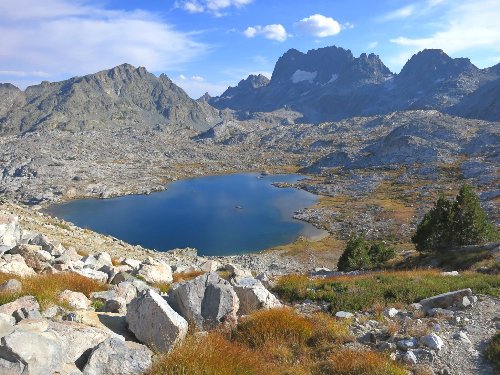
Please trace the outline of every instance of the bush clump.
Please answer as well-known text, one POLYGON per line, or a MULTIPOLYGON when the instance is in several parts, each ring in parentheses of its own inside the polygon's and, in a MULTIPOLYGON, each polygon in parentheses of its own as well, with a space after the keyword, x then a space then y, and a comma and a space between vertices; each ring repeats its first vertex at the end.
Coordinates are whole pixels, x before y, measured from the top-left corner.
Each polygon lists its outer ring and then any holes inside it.
POLYGON ((345 249, 338 262, 337 266, 339 271, 350 271, 364 269, 381 268, 389 260, 395 257, 396 253, 392 247, 389 247, 382 242, 375 242, 370 245, 366 240, 364 234, 358 235, 353 233, 349 239, 345 249))
POLYGON ((424 217, 418 225, 415 233, 412 237, 412 241, 416 246, 417 250, 422 251, 433 251, 447 249, 456 246, 477 245, 498 239, 498 235, 482 208, 478 197, 470 186, 464 185, 453 202, 447 199, 443 195, 439 197, 434 206, 424 217))
POLYGON ((488 359, 500 368, 500 332, 497 332, 493 337, 489 343, 485 353, 486 358, 488 359))

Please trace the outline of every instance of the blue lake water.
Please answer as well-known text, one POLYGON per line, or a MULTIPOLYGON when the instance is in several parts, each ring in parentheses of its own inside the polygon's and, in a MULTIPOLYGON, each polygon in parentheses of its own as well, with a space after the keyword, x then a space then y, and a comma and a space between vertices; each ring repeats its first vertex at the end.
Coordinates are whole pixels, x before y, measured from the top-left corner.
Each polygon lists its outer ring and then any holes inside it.
POLYGON ((111 235, 132 244, 137 244, 147 248, 164 251, 176 248, 192 247, 197 248, 200 255, 226 255, 257 251, 294 241, 300 235, 312 237, 325 233, 306 223, 292 218, 293 212, 314 204, 317 200, 317 196, 301 190, 290 188, 279 188, 272 186, 272 182, 294 182, 303 177, 297 174, 260 176, 254 173, 194 178, 169 183, 167 190, 149 195, 136 195, 107 199, 81 199, 49 207, 46 212, 52 215, 69 221, 81 227, 88 228, 100 233, 111 235))

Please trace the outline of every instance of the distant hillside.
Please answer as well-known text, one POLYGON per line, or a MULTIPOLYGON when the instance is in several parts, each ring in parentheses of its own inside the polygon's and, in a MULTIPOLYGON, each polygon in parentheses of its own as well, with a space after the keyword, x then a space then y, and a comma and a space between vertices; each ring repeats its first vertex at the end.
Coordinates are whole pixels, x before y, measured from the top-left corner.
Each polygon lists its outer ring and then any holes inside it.
POLYGON ((64 81, 51 83, 43 81, 40 85, 30 86, 24 92, 10 84, 0 84, 0 134, 24 132, 41 128, 73 130, 97 129, 103 127, 158 125, 176 127, 188 127, 198 131, 207 130, 219 121, 218 111, 206 103, 194 101, 165 75, 155 76, 142 67, 136 68, 128 64, 124 64, 111 69, 80 77, 75 77, 64 81))

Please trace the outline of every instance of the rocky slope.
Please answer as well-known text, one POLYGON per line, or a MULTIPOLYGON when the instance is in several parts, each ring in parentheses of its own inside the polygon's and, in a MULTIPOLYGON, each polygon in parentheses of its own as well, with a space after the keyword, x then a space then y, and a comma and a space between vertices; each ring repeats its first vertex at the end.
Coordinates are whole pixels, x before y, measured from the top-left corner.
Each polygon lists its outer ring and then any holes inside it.
POLYGON ((29 87, 23 92, 11 85, 0 85, 0 134, 14 134, 41 129, 56 129, 74 131, 109 128, 141 127, 145 125, 153 126, 194 129, 198 131, 205 130, 220 121, 218 111, 205 103, 194 101, 165 75, 156 77, 141 67, 136 68, 128 64, 124 64, 111 69, 81 77, 75 77, 65 81, 51 83, 43 82, 39 85, 29 87))
MULTIPOLYGON (((207 331, 229 332, 247 315, 263 309, 280 309, 284 304, 270 290, 276 281, 272 274, 258 274, 257 268, 236 266, 230 258, 209 259, 200 257, 192 250, 177 250, 162 254, 147 251, 109 254, 92 246, 96 237, 102 236, 70 226, 64 229, 68 239, 82 230, 86 252, 54 239, 56 225, 47 225, 48 218, 24 208, 8 204, 0 211, 0 279, 0 374, 61 375, 141 374, 147 371, 153 363, 175 347, 181 346, 189 335, 208 335, 207 331), (67 284, 58 284, 56 280, 65 280, 67 284), (21 213, 20 217, 10 212, 21 213)), ((483 355, 486 343, 499 327, 496 317, 499 302, 497 298, 485 295, 474 296, 470 288, 425 298, 408 306, 388 307, 382 310, 332 311, 337 322, 345 321, 349 330, 339 349, 387 353, 389 360, 405 365, 409 374, 427 373, 455 375, 470 374, 495 374, 495 368, 483 355)), ((289 306, 307 317, 325 309, 328 303, 304 301, 289 306)), ((310 278, 320 280, 332 272, 322 269, 311 274, 310 278)), ((348 274, 336 273, 340 281, 361 274, 357 272, 348 274)), ((442 278, 461 277, 457 272, 441 273, 442 278)), ((130 245, 116 243, 110 248, 130 245)), ((297 329, 294 324, 286 329, 297 329)))
POLYGON ((423 50, 412 57, 405 65, 399 74, 392 73, 375 54, 363 54, 357 58, 352 55, 351 51, 333 46, 303 53, 293 49, 287 51, 277 62, 270 82, 260 79, 259 84, 252 84, 256 77, 249 77, 234 88, 230 88, 219 97, 212 98, 208 101, 217 108, 229 108, 242 111, 269 111, 283 107, 295 110, 303 114, 305 122, 331 121, 354 116, 365 115, 386 114, 390 112, 412 109, 436 109, 441 111, 459 114, 465 117, 499 121, 498 105, 495 101, 495 81, 500 77, 497 67, 478 69, 468 59, 462 58, 453 59, 440 50, 423 50), (484 108, 476 105, 485 100, 484 108))

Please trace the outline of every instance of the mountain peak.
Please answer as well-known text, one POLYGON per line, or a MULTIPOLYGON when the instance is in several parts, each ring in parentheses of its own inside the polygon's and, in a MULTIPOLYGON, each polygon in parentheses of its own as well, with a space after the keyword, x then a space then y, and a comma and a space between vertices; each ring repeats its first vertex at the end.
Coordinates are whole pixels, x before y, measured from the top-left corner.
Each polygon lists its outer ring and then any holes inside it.
POLYGON ((401 79, 409 78, 423 80, 436 80, 445 79, 450 76, 455 76, 464 72, 469 71, 478 70, 467 58, 452 58, 440 49, 425 49, 412 56, 404 66, 399 75, 401 79))

